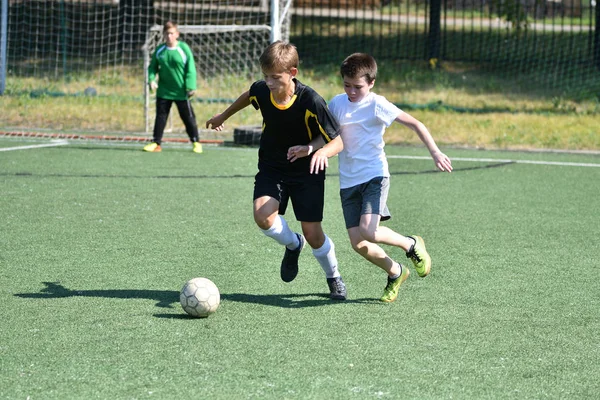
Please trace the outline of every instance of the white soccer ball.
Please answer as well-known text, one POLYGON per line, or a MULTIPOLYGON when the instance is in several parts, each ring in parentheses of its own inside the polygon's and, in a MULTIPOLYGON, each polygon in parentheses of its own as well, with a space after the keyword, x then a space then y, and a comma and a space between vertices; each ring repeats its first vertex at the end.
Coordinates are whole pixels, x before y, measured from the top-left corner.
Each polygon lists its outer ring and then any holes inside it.
POLYGON ((194 317, 207 317, 216 311, 220 303, 220 293, 216 285, 209 279, 200 277, 189 280, 183 287, 180 293, 180 302, 183 309, 186 313, 194 317))

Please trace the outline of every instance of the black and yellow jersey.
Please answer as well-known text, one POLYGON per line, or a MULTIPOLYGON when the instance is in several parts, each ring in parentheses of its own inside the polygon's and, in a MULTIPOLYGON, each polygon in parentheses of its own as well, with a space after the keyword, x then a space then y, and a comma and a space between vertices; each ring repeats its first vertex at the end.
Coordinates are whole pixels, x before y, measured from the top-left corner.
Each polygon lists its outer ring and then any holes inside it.
MULTIPOLYGON (((320 134, 327 143, 339 135, 340 131, 339 123, 329 110, 324 99, 311 88, 294 79, 295 85, 295 92, 290 102, 284 106, 276 103, 264 80, 257 81, 252 84, 249 93, 251 103, 256 109, 261 111, 263 122, 259 153, 259 170, 274 173, 283 177, 296 177, 309 176, 310 160, 312 156, 299 159, 292 163, 287 160, 287 152, 290 147, 297 145, 306 145, 320 134)), ((321 174, 311 176, 318 179, 324 179, 324 170, 321 174)))

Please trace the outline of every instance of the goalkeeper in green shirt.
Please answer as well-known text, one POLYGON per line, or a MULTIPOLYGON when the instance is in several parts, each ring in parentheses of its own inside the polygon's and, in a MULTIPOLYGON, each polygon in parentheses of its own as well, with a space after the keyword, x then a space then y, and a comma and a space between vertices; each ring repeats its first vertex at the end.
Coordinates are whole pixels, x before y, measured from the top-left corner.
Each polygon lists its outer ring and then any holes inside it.
POLYGON ((153 54, 148 70, 150 91, 156 91, 156 114, 152 142, 144 147, 144 151, 151 152, 160 152, 163 133, 167 122, 172 103, 176 104, 180 116, 186 128, 187 133, 193 145, 193 152, 202 154, 202 146, 199 140, 199 134, 195 115, 189 99, 195 94, 196 86, 196 72, 193 55, 189 47, 186 43, 178 41, 179 35, 177 24, 170 21, 165 23, 164 30, 165 43, 160 45, 153 54))

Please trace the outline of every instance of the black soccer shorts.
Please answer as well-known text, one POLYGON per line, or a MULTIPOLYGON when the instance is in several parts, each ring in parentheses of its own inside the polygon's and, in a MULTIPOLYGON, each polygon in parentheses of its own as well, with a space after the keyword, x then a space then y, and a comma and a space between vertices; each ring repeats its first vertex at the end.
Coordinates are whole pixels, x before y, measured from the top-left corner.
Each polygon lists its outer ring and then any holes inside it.
POLYGON ((273 198, 279 202, 279 214, 284 216, 289 202, 290 198, 296 219, 302 222, 321 222, 323 218, 324 200, 324 191, 325 189, 324 180, 318 179, 303 179, 299 178, 291 179, 279 177, 265 172, 259 171, 255 177, 254 190, 254 200, 261 197, 266 196, 273 198))

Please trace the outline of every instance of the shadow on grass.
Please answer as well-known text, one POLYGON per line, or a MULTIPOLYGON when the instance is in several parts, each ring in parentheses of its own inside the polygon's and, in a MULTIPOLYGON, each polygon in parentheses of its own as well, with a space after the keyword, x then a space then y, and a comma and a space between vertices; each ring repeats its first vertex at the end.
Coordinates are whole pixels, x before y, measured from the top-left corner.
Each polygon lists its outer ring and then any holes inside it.
MULTIPOLYGON (((59 178, 109 178, 132 179, 222 179, 245 178, 254 178, 256 174, 241 175, 243 174, 225 175, 152 175, 147 176, 137 175, 105 174, 70 174, 19 172, 1 172, 0 176, 59 178)), ((501 161, 503 162, 485 164, 469 167, 454 168, 453 173, 468 171, 488 169, 502 167, 516 163, 513 161, 501 161)), ((415 171, 390 171, 390 175, 417 175, 443 173, 432 167, 431 169, 415 171)), ((330 177, 336 177, 340 174, 333 172, 326 174, 330 177)))
MULTIPOLYGON (((156 306, 162 308, 173 308, 174 303, 179 303, 179 291, 169 290, 141 290, 137 289, 89 290, 75 290, 69 289, 57 282, 42 282, 46 286, 37 293, 17 293, 13 296, 30 299, 49 299, 73 297, 92 297, 126 299, 147 299, 156 301, 156 306)), ((264 295, 240 293, 222 294, 221 300, 286 308, 300 308, 324 306, 342 302, 330 300, 328 294, 322 293, 298 294, 270 294, 264 295)), ((367 303, 380 304, 374 299, 353 299, 344 301, 343 303, 367 303)), ((185 314, 158 314, 154 316, 164 318, 188 318, 185 314)))
MULTIPOLYGON (((335 301, 330 299, 328 294, 322 293, 292 294, 279 294, 261 295, 237 293, 231 294, 221 294, 221 300, 236 302, 257 304, 267 306, 283 308, 301 308, 318 307, 339 304, 373 304, 386 306, 386 304, 374 299, 365 298, 363 299, 351 299, 343 301, 335 301)), ((169 319, 198 319, 185 314, 177 314, 163 313, 161 314, 154 314, 155 317, 169 319)))
POLYGON ((351 299, 343 301, 333 301, 329 298, 329 294, 323 293, 295 294, 273 294, 263 295, 239 293, 234 293, 230 294, 222 294, 220 298, 230 301, 246 303, 250 303, 287 308, 300 308, 313 307, 341 303, 374 303, 375 299, 351 299))
POLYGON ((95 297, 106 298, 129 299, 148 299, 156 301, 156 306, 163 308, 173 308, 172 304, 179 301, 179 292, 171 290, 141 290, 137 289, 105 290, 75 290, 69 289, 57 282, 42 282, 46 287, 42 289, 37 293, 16 293, 15 296, 23 298, 36 299, 49 299, 73 297, 95 297))

